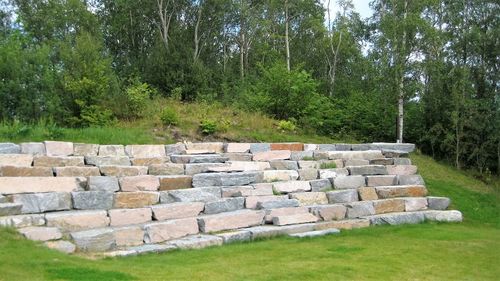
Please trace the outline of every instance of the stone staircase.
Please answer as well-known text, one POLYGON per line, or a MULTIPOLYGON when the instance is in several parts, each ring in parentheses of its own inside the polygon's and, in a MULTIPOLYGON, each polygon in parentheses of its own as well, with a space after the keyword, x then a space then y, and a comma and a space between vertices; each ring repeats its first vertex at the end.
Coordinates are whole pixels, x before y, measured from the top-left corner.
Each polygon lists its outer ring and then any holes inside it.
POLYGON ((0 143, 0 226, 15 227, 26 238, 43 242, 48 247, 69 253, 88 252, 111 256, 133 255, 150 252, 162 252, 174 249, 199 248, 280 235, 307 237, 336 233, 341 229, 367 227, 371 225, 419 223, 426 221, 458 222, 463 218, 459 211, 447 210, 451 200, 441 197, 429 197, 423 180, 408 157, 415 145, 382 143, 359 144, 243 143, 181 143, 170 145, 102 145, 47 141, 42 143, 0 143))

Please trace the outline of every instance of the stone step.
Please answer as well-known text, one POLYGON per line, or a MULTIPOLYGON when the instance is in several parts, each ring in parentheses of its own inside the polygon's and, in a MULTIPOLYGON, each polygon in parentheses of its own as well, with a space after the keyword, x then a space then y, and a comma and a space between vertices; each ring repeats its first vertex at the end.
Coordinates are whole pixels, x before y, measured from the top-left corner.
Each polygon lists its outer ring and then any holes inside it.
POLYGON ((284 225, 297 224, 315 222, 319 220, 316 216, 310 213, 306 213, 300 214, 301 213, 297 214, 287 215, 276 216, 272 218, 273 225, 283 226, 284 225))
POLYGON ((83 190, 88 180, 84 177, 0 177, 0 194, 36 193, 51 192, 69 192, 83 190))
POLYGON ((403 186, 383 186, 375 187, 377 194, 380 199, 400 197, 423 197, 427 195, 427 190, 425 186, 421 185, 405 185, 403 186))
POLYGON ((335 228, 329 228, 331 229, 319 230, 306 232, 300 233, 290 234, 289 236, 301 238, 310 237, 315 237, 327 235, 332 234, 339 234, 340 232, 340 230, 335 228))
POLYGON ((23 205, 19 203, 0 203, 0 216, 9 216, 21 214, 21 212, 23 205))
POLYGON ((426 220, 432 221, 449 222, 462 222, 462 215, 460 211, 453 210, 447 211, 430 210, 430 211, 403 212, 398 213, 394 213, 382 214, 364 217, 369 220, 372 225, 391 224, 389 225, 410 224, 415 224, 424 222, 426 220))
POLYGON ((265 211, 243 210, 239 210, 237 211, 229 212, 213 215, 207 215, 198 217, 198 222, 200 227, 200 231, 205 233, 244 228, 257 225, 261 225, 264 221, 265 211))

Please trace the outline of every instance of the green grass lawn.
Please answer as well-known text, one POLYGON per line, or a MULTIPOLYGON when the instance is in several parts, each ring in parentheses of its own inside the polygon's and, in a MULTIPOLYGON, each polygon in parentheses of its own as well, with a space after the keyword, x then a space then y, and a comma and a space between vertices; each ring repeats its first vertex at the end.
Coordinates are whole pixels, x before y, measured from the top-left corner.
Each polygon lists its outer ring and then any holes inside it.
POLYGON ((452 168, 437 163, 429 157, 413 154, 412 159, 418 165, 432 195, 440 195, 452 197, 453 207, 462 211, 466 220, 459 224, 441 224, 431 223, 416 225, 375 227, 341 232, 341 234, 309 239, 301 239, 285 237, 200 250, 181 251, 122 258, 110 258, 102 260, 91 260, 76 256, 68 256, 45 248, 22 238, 13 229, 0 229, 0 280, 347 280, 498 280, 500 273, 500 200, 498 189, 475 180, 452 168))

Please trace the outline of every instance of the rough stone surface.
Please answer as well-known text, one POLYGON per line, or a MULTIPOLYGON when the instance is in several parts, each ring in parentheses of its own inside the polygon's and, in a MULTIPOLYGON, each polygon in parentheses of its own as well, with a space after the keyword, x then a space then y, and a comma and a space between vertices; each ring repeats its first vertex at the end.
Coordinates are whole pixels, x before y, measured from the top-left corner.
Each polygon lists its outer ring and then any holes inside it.
POLYGON ((419 185, 407 185, 403 186, 399 186, 377 187, 375 188, 379 198, 381 199, 399 197, 425 197, 427 194, 427 190, 425 186, 419 185))
POLYGON ((109 156, 85 156, 85 162, 87 165, 100 166, 130 166, 131 164, 130 158, 126 156, 115 156, 117 157, 109 156))
POLYGON ((247 241, 251 240, 251 233, 250 231, 242 230, 236 230, 238 231, 233 231, 215 234, 219 237, 222 238, 224 244, 228 244, 230 243, 247 241))
POLYGON ((58 240, 60 241, 48 241, 44 243, 45 246, 51 249, 56 250, 63 253, 70 254, 75 252, 76 248, 76 246, 72 243, 68 241, 62 240, 58 240))
POLYGON ((86 229, 99 228, 105 227, 109 225, 109 219, 106 211, 102 211, 70 211, 50 213, 46 214, 45 218, 47 226, 53 226, 58 228, 64 231, 77 231, 86 229))
POLYGON ((165 163, 163 164, 155 164, 149 165, 149 169, 148 173, 151 175, 183 175, 184 173, 184 165, 182 164, 169 163, 165 163))
POLYGON ((252 143, 250 147, 250 152, 253 154, 262 152, 266 152, 271 150, 270 145, 269 143, 252 143))
POLYGON ((267 182, 282 181, 297 180, 299 176, 298 172, 294 170, 265 170, 267 171, 263 171, 263 181, 267 182))
POLYGON ((388 174, 393 175, 412 175, 417 173, 417 166, 411 165, 392 165, 390 166, 386 166, 387 168, 388 174))
POLYGON ((378 149, 383 150, 381 149, 395 150, 399 150, 403 151, 407 153, 411 152, 415 149, 415 145, 414 144, 406 143, 374 143, 370 144, 370 146, 371 149, 378 149))
POLYGON ((300 193, 292 193, 289 195, 290 199, 296 199, 300 202, 300 206, 311 205, 319 205, 328 204, 328 200, 325 192, 302 192, 300 193))
POLYGON ((348 176, 349 174, 347 169, 343 168, 335 168, 331 169, 320 169, 319 172, 319 178, 322 179, 327 179, 334 178, 340 176, 348 176))
POLYGON ((394 165, 411 165, 412 163, 410 159, 408 158, 394 158, 394 165))
POLYGON ((377 186, 387 186, 396 185, 398 182, 397 177, 394 175, 379 175, 375 176, 367 176, 366 179, 367 186, 372 186, 370 187, 377 186))
POLYGON ((298 169, 299 176, 299 180, 305 180, 309 181, 310 180, 314 180, 318 178, 318 170, 316 169, 300 169, 299 171, 298 169))
POLYGON ((299 201, 296 199, 288 199, 286 200, 279 200, 258 202, 257 204, 257 208, 260 209, 269 209, 284 208, 295 207, 299 207, 300 205, 299 201))
POLYGON ((44 142, 46 151, 46 155, 51 156, 68 156, 73 154, 73 150, 74 150, 72 142, 68 142, 50 141, 46 141, 44 142))
POLYGON ((170 157, 172 162, 175 163, 187 164, 190 163, 194 164, 199 163, 223 163, 229 160, 229 158, 223 156, 218 154, 204 154, 200 155, 171 155, 170 157))
POLYGON ((242 196, 237 198, 226 198, 215 201, 209 202, 208 201, 205 205, 204 213, 207 214, 214 214, 224 212, 237 211, 235 210, 243 209, 245 204, 245 200, 242 196))
POLYGON ((202 202, 175 202, 177 203, 164 204, 153 206, 151 207, 153 214, 154 219, 159 221, 163 220, 178 219, 182 218, 195 217, 199 215, 204 209, 205 204, 202 202))
POLYGON ((254 153, 253 158, 254 161, 262 161, 281 160, 285 160, 290 159, 291 155, 291 151, 289 150, 273 150, 271 151, 254 153))
POLYGON ((304 144, 300 143, 271 143, 270 146, 271 150, 282 150, 299 151, 303 151, 304 149, 304 144))
POLYGON ((0 166, 7 166, 5 165, 14 166, 31 166, 33 161, 33 156, 29 154, 0 154, 0 166))
POLYGON ((256 196, 260 196, 273 195, 272 184, 270 183, 260 183, 250 186, 245 186, 227 187, 223 187, 222 190, 222 197, 241 197, 256 196))
POLYGON ((176 143, 178 144, 165 145, 165 151, 168 156, 176 154, 185 154, 186 148, 185 144, 181 143, 176 143))
POLYGON ((148 206, 156 204, 159 202, 159 192, 118 192, 114 194, 114 201, 113 208, 139 208, 148 206))
POLYGON ((327 197, 330 204, 339 203, 347 203, 351 202, 358 201, 358 192, 355 190, 349 189, 347 190, 342 190, 326 192, 327 197))
POLYGON ((277 196, 272 195, 268 196, 250 196, 245 198, 245 208, 251 209, 255 209, 259 203, 281 200, 288 200, 288 196, 287 195, 277 196))
POLYGON ((448 198, 444 197, 427 197, 428 203, 428 208, 432 210, 446 210, 449 206, 451 202, 452 201, 448 198))
POLYGON ((372 201, 375 209, 375 213, 378 214, 390 213, 395 212, 404 212, 405 210, 405 201, 402 199, 397 198, 393 199, 377 200, 372 201))
POLYGON ((252 161, 252 159, 253 155, 250 153, 223 153, 222 156, 228 158, 229 161, 252 161))
POLYGON ((269 161, 270 167, 275 170, 298 170, 298 165, 296 161, 288 160, 271 160, 273 161, 269 161))
POLYGON ((173 240, 168 243, 180 249, 200 249, 215 246, 219 246, 223 244, 223 238, 213 235, 195 235, 193 236, 188 236, 184 238, 173 240))
POLYGON ((436 221, 443 222, 461 222, 463 219, 461 211, 451 210, 449 211, 424 211, 423 213, 425 217, 426 220, 436 221))
POLYGON ((276 192, 281 193, 286 193, 299 192, 310 191, 311 187, 308 181, 288 181, 286 182, 277 182, 273 183, 273 188, 276 192))
POLYGON ((318 144, 317 147, 318 150, 321 151, 336 151, 336 147, 335 144, 318 144))
POLYGON ((51 192, 47 193, 43 193, 21 194, 16 194, 11 197, 12 201, 18 203, 22 204, 22 213, 41 213, 49 211, 57 211, 68 210, 72 208, 71 194, 66 192, 51 192))
POLYGON ((126 154, 131 157, 138 158, 149 158, 164 157, 166 156, 165 149, 164 145, 127 145, 125 148, 126 154))
POLYGON ((78 156, 97 156, 99 148, 99 145, 97 144, 90 144, 80 143, 76 143, 73 145, 74 147, 73 155, 78 156))
POLYGON ((394 165, 394 159, 392 158, 380 158, 376 159, 373 159, 369 160, 369 164, 372 165, 394 165))
POLYGON ((272 218, 276 216, 281 216, 298 214, 309 213, 309 209, 306 207, 283 207, 285 208, 265 209, 266 213, 265 220, 268 223, 272 223, 272 218))
POLYGON ((348 170, 350 175, 384 175, 388 174, 386 166, 380 165, 368 165, 366 166, 359 166, 347 167, 348 170))
POLYGON ((297 161, 302 160, 305 158, 313 158, 313 151, 292 151, 291 154, 291 160, 297 161))
POLYGON ((8 216, 0 217, 0 226, 13 227, 18 228, 32 226, 40 226, 45 225, 45 219, 44 215, 34 214, 36 215, 22 215, 8 216))
POLYGON ((74 177, 78 176, 82 177, 99 176, 100 176, 100 172, 99 168, 95 167, 82 167, 69 166, 65 167, 56 167, 55 166, 54 171, 57 177, 74 177))
POLYGON ((21 210, 23 206, 22 204, 18 203, 0 203, 0 216, 8 216, 21 214, 21 210))
POLYGON ((188 235, 196 234, 199 232, 198 227, 198 223, 196 218, 183 218, 185 219, 180 219, 148 224, 144 226, 145 234, 144 241, 147 243, 157 243, 174 239, 182 237, 188 235))
POLYGON ((140 226, 129 226, 125 227, 121 227, 113 228, 113 234, 116 246, 120 247, 131 246, 135 246, 142 245, 144 237, 144 232, 140 226))
POLYGON ((195 188, 180 190, 173 190, 166 192, 161 192, 161 203, 186 202, 207 202, 217 200, 221 198, 221 187, 202 187, 200 188, 195 188))
POLYGON ((0 193, 3 194, 31 193, 54 192, 69 192, 81 189, 82 185, 86 184, 86 178, 66 177, 0 177, 0 193))
POLYGON ((33 166, 50 167, 56 167, 77 166, 84 166, 84 157, 82 156, 49 156, 37 155, 36 157, 35 155, 33 162, 33 166))
POLYGON ((263 211, 242 210, 238 210, 238 211, 222 213, 220 214, 203 216, 198 218, 199 228, 200 226, 200 231, 205 233, 209 232, 213 232, 234 229, 243 228, 262 224, 264 218, 265 212, 263 211))
POLYGON ((84 191, 80 192, 72 192, 71 195, 72 195, 73 207, 74 209, 87 210, 103 210, 101 209, 107 210, 113 208, 113 197, 114 193, 103 191, 84 191))
POLYGON ((359 189, 358 187, 358 192, 360 200, 365 201, 373 200, 377 200, 378 198, 377 192, 376 191, 374 187, 360 187, 359 189))
POLYGON ((382 158, 384 157, 380 150, 366 150, 364 151, 332 151, 328 152, 328 155, 329 159, 358 159, 369 160, 373 159, 382 158))
POLYGON ((148 222, 152 220, 152 212, 151 208, 135 208, 133 209, 114 209, 108 211, 108 215, 110 219, 110 226, 120 226, 132 224, 139 224, 148 222))
POLYGON ((347 218, 359 218, 365 216, 375 215, 375 210, 372 202, 368 201, 363 201, 359 202, 355 202, 349 203, 346 205, 347 209, 347 218))
POLYGON ((251 144, 249 143, 228 143, 226 147, 225 152, 230 153, 246 153, 250 151, 251 144))
POLYGON ((110 177, 102 176, 94 177, 90 176, 88 180, 88 189, 91 191, 101 191, 114 192, 120 190, 118 180, 116 177, 110 177))
POLYGON ((340 204, 335 205, 313 206, 310 209, 311 213, 317 216, 323 220, 325 221, 336 220, 341 220, 345 218, 347 209, 346 207, 340 204))
POLYGON ((42 241, 57 240, 61 238, 62 238, 62 234, 57 227, 28 227, 24 228, 18 229, 19 232, 28 239, 38 241, 42 241))
POLYGON ((147 157, 143 158, 131 158, 131 162, 133 166, 144 166, 159 165, 164 164, 170 162, 170 158, 168 157, 162 157, 150 158, 147 157))
POLYGON ((38 142, 28 142, 26 143, 20 143, 21 153, 25 154, 38 155, 44 155, 46 152, 44 143, 38 142))
POLYGON ((411 213, 404 212, 399 213, 392 213, 376 215, 367 217, 372 225, 377 225, 388 224, 392 225, 407 224, 416 224, 424 222, 424 217, 423 213, 419 212, 409 212, 411 213))
POLYGON ((402 175, 398 176, 398 184, 401 185, 425 185, 425 183, 423 179, 420 175, 402 175))
POLYGON ((365 177, 363 176, 338 176, 333 179, 333 184, 335 189, 353 189, 365 186, 365 177))
POLYGON ((316 192, 320 191, 324 191, 331 190, 333 187, 331 181, 328 179, 317 179, 319 180, 315 180, 309 181, 311 187, 311 191, 316 192))
POLYGON ((6 177, 51 177, 53 176, 53 172, 52 168, 48 167, 33 167, 11 166, 0 166, 0 175, 6 177))
POLYGON ((157 191, 160 186, 160 181, 157 176, 145 175, 140 176, 122 177, 119 181, 121 191, 127 192, 142 191, 157 191))
POLYGON ((7 197, 4 196, 0 194, 0 203, 7 203, 8 201, 7 197))
MULTIPOLYGON (((187 175, 191 175, 191 176, 196 174, 209 172, 212 171, 217 171, 217 168, 221 169, 221 172, 225 170, 230 168, 230 165, 225 163, 196 163, 192 164, 186 164, 185 167, 185 174, 187 175)), ((177 165, 183 165, 181 164, 174 164, 177 165)))
POLYGON ((106 229, 97 229, 75 232, 71 233, 71 237, 79 251, 88 252, 98 252, 107 251, 113 249, 116 245, 115 240, 112 229, 104 228, 106 229))
POLYGON ((237 186, 250 184, 255 183, 262 182, 263 178, 262 172, 238 172, 234 173, 205 173, 194 175, 192 182, 193 187, 218 186, 237 186))
POLYGON ((314 222, 318 221, 318 218, 312 214, 308 213, 303 213, 305 214, 299 214, 280 216, 273 217, 273 225, 277 225, 280 226, 284 225, 297 224, 314 222))
POLYGON ((349 159, 345 160, 345 166, 365 166, 370 164, 370 162, 369 160, 359 159, 349 159))
POLYGON ((163 190, 161 191, 167 190, 184 189, 193 187, 192 186, 192 177, 190 176, 178 175, 174 175, 170 176, 161 176, 159 182, 159 190, 163 190))
POLYGON ((123 145, 100 145, 99 148, 98 155, 101 156, 108 156, 112 157, 119 156, 126 156, 125 150, 123 145))
POLYGON ((0 154, 17 154, 21 153, 21 149, 20 146, 13 143, 0 143, 0 154))
POLYGON ((107 176, 112 176, 123 177, 130 176, 147 175, 148 171, 148 167, 144 166, 100 166, 100 170, 102 175, 107 176))
POLYGON ((341 231, 335 228, 331 228, 333 229, 330 229, 314 231, 300 233, 290 234, 290 236, 295 237, 301 238, 310 237, 315 237, 327 235, 332 234, 337 234, 341 231))
POLYGON ((220 167, 210 168, 209 171, 219 172, 228 171, 226 172, 237 171, 260 171, 264 170, 271 169, 271 165, 267 162, 263 162, 241 161, 230 161, 225 163, 227 164, 227 165, 220 167))
POLYGON ((186 145, 187 150, 196 151, 197 153, 201 152, 202 153, 223 153, 224 151, 224 143, 220 142, 211 142, 197 143, 193 143, 187 142, 186 145))
POLYGON ((426 210, 428 205, 427 198, 423 197, 417 197, 413 198, 404 198, 405 204, 405 211, 408 212, 415 211, 426 210))
POLYGON ((303 160, 304 161, 298 161, 298 165, 300 169, 319 169, 320 167, 320 162, 316 161, 312 161, 308 160, 307 161, 303 160))

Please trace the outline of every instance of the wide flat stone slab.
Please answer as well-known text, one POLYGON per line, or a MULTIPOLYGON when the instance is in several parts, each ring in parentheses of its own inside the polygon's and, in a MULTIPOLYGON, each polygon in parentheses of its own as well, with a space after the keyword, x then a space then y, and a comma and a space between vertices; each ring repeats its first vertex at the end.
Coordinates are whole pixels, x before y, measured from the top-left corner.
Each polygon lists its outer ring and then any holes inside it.
POLYGON ((302 214, 295 214, 291 215, 277 216, 273 217, 273 225, 277 225, 279 226, 295 224, 307 223, 314 222, 318 221, 318 218, 312 214, 308 213, 304 213, 302 214))
POLYGON ((426 220, 436 221, 441 222, 461 222, 463 219, 462 213, 460 211, 454 210, 450 210, 448 211, 423 211, 424 216, 426 220))
POLYGON ((263 172, 263 181, 265 182, 286 181, 297 180, 299 176, 298 172, 294 170, 266 170, 264 171, 263 172))
POLYGON ((0 217, 0 226, 11 227, 19 228, 23 227, 36 226, 41 226, 45 225, 46 221, 44 215, 38 214, 34 214, 30 215, 24 215, 4 216, 0 217))
POLYGON ((130 156, 130 157, 139 158, 147 158, 164 157, 166 156, 165 147, 164 145, 126 145, 125 150, 126 154, 130 156))
POLYGON ((101 156, 112 156, 110 157, 119 156, 126 156, 125 150, 123 145, 100 145, 99 148, 98 155, 101 156))
POLYGON ((30 193, 55 192, 71 192, 80 190, 86 183, 86 179, 77 177, 0 177, 0 194, 7 194, 30 193))
POLYGON ((148 206, 156 204, 159 202, 159 192, 149 192, 143 191, 145 192, 120 192, 114 193, 114 199, 113 208, 139 208, 148 206))
POLYGON ((121 226, 133 224, 140 224, 152 221, 152 212, 151 208, 134 208, 130 209, 114 209, 108 211, 108 215, 110 219, 110 226, 121 226))
POLYGON ((264 196, 273 195, 272 183, 258 183, 250 186, 242 186, 226 187, 222 187, 222 197, 238 197, 259 196, 264 196))
POLYGON ((367 186, 389 186, 398 184, 398 180, 397 176, 393 175, 377 175, 375 176, 367 176, 366 179, 367 186))
POLYGON ((372 202, 375 209, 375 213, 378 214, 390 213, 395 212, 404 212, 405 210, 405 202, 403 199, 399 198, 396 198, 392 199, 376 200, 372 201, 372 202))
POLYGON ((246 185, 263 181, 263 176, 262 172, 237 172, 233 173, 209 173, 197 174, 193 176, 192 183, 193 187, 222 186, 235 186, 246 185))
POLYGON ((384 158, 384 156, 380 150, 367 150, 363 151, 329 151, 328 154, 329 159, 358 159, 369 160, 373 159, 384 158))
POLYGON ((313 205, 319 205, 328 204, 328 200, 326 194, 323 192, 300 192, 296 193, 290 193, 289 195, 290 199, 295 199, 299 200, 300 206, 313 205))
POLYGON ((195 235, 193 236, 189 236, 182 238, 169 241, 168 244, 173 245, 180 249, 200 249, 208 247, 219 246, 223 245, 223 238, 213 235, 195 235))
POLYGON ((101 176, 93 177, 92 176, 88 178, 88 190, 93 191, 103 191, 112 192, 119 191, 120 187, 119 186, 118 179, 115 177, 110 176, 112 177, 101 176))
POLYGON ((12 166, 0 166, 0 175, 4 177, 52 177, 54 176, 53 171, 51 167, 32 167, 12 166))
POLYGON ((291 155, 291 151, 289 150, 274 150, 272 151, 258 152, 253 154, 253 161, 262 161, 281 160, 285 160, 290 159, 291 155))
POLYGON ((56 227, 38 227, 34 226, 36 227, 27 227, 18 229, 19 234, 20 233, 28 239, 38 241, 42 241, 57 240, 61 238, 62 238, 62 234, 58 228, 56 227))
POLYGON ((11 166, 31 166, 33 162, 33 156, 28 154, 0 154, 0 166, 10 165, 11 166))
POLYGON ((117 247, 137 246, 143 244, 144 236, 144 231, 141 226, 126 226, 124 227, 117 227, 113 228, 113 234, 115 242, 117 247))
POLYGON ((108 228, 102 229, 96 229, 77 232, 71 233, 71 237, 79 251, 88 252, 100 252, 107 251, 113 249, 116 245, 115 239, 113 234, 113 230, 108 228))
POLYGON ((388 173, 386 166, 380 165, 368 165, 364 166, 358 166, 346 167, 349 171, 350 175, 365 175, 363 176, 372 175, 387 175, 388 173))
POLYGON ((105 191, 83 191, 79 192, 73 192, 71 193, 73 204, 73 209, 88 210, 107 210, 113 208, 114 193, 105 191))
POLYGON ((416 174, 418 170, 417 166, 411 165, 393 165, 391 166, 386 166, 388 174, 391 175, 412 175, 416 174))
POLYGON ((87 167, 71 166, 67 166, 65 167, 55 167, 53 170, 57 177, 85 177, 96 176, 100 176, 100 171, 98 167, 87 167))
POLYGON ((205 204, 204 213, 207 214, 213 214, 225 212, 229 212, 239 210, 244 208, 245 206, 245 198, 241 197, 236 197, 238 198, 225 198, 215 201, 208 202, 205 204))
POLYGON ((184 173, 184 165, 182 164, 169 163, 165 163, 163 164, 155 164, 149 165, 149 169, 148 173, 151 175, 183 175, 184 173))
POLYGON ((168 190, 182 189, 191 188, 193 180, 192 176, 182 175, 172 175, 170 176, 161 176, 159 179, 159 190, 163 191, 168 190))
POLYGON ((120 178, 119 181, 121 191, 127 192, 142 191, 158 191, 160 185, 160 181, 158 177, 150 175, 141 175, 137 176, 124 177, 120 178))
POLYGON ((276 200, 272 201, 258 202, 257 207, 257 209, 269 209, 284 208, 295 207, 299 207, 300 205, 299 201, 295 199, 287 199, 285 200, 276 200))
POLYGON ((335 189, 354 189, 365 186, 366 185, 364 176, 358 176, 360 175, 356 176, 339 176, 334 178, 333 181, 333 185, 335 189))
POLYGON ((335 228, 331 228, 331 229, 320 230, 307 232, 291 234, 289 236, 301 238, 312 237, 316 237, 328 235, 333 234, 339 234, 340 232, 341 231, 335 228))
POLYGON ((67 192, 49 192, 45 193, 18 194, 11 195, 11 201, 22 204, 22 212, 26 214, 29 213, 41 213, 51 211, 55 211, 70 210, 72 207, 72 201, 71 194, 67 192))
POLYGON ((69 211, 50 213, 46 214, 45 218, 47 226, 51 226, 56 227, 64 231, 77 231, 89 229, 100 228, 105 227, 109 225, 109 219, 106 211, 95 211, 69 211))
POLYGON ((344 168, 335 168, 331 169, 320 169, 319 172, 319 178, 322 179, 326 179, 335 178, 341 176, 348 176, 349 174, 348 170, 344 168))
POLYGON ((33 158, 33 166, 42 167, 56 167, 77 166, 84 166, 84 157, 82 156, 50 156, 38 155, 33 158))
POLYGON ((198 233, 198 223, 196 218, 183 218, 185 219, 180 219, 148 224, 144 226, 145 234, 144 241, 147 243, 157 243, 179 238, 189 235, 196 234, 198 233))
POLYGON ((85 162, 87 165, 100 166, 129 166, 131 165, 131 161, 129 157, 127 156, 85 156, 85 162))
POLYGON ((344 205, 340 204, 333 204, 331 205, 327 205, 313 206, 309 207, 310 212, 325 221, 336 220, 341 220, 345 218, 346 216, 347 209, 344 205))
POLYGON ((274 217, 278 216, 291 215, 309 213, 309 209, 306 207, 283 207, 285 208, 266 209, 266 213, 265 220, 268 223, 272 223, 273 216, 274 217))
POLYGON ((176 190, 172 190, 159 193, 161 194, 160 201, 161 203, 186 202, 208 202, 217 200, 221 198, 221 187, 201 187, 199 188, 184 189, 176 190))
POLYGON ((408 185, 404 186, 395 186, 375 187, 375 188, 379 198, 381 199, 399 197, 425 197, 427 194, 427 190, 425 186, 419 185, 408 185))
POLYGON ((102 175, 107 176, 112 176, 123 177, 130 176, 147 175, 148 173, 148 167, 146 166, 100 166, 100 171, 102 175))
POLYGON ((394 213, 382 214, 371 216, 365 218, 369 219, 371 224, 374 225, 391 224, 389 225, 410 224, 416 224, 424 222, 425 218, 424 214, 421 212, 402 212, 398 213, 394 213))
POLYGON ((0 154, 17 154, 21 153, 21 149, 19 145, 12 143, 0 143, 0 154))
POLYGON ((46 151, 46 155, 51 156, 68 156, 73 154, 74 148, 73 143, 71 142, 51 141, 46 141, 44 142, 46 151))
POLYGON ((74 152, 73 150, 73 155, 78 156, 97 156, 99 148, 99 146, 100 145, 96 144, 75 143, 73 144, 74 152))
POLYGON ((199 217, 198 220, 200 231, 205 233, 212 232, 242 228, 258 225, 262 224, 265 215, 265 211, 242 210, 238 210, 240 211, 228 212, 214 215, 210 215, 199 217))
POLYGON ((217 236, 221 238, 222 238, 224 244, 234 243, 237 242, 250 241, 251 239, 251 232, 246 230, 235 230, 237 231, 232 231, 219 233, 215 234, 217 236))
POLYGON ((286 193, 299 192, 310 191, 311 187, 308 181, 287 181, 285 182, 277 182, 273 183, 273 188, 276 192, 281 193, 286 193))
POLYGON ((18 203, 0 203, 0 216, 8 216, 21 214, 22 204, 18 203))
POLYGON ((178 202, 174 203, 156 205, 151 207, 153 214, 154 219, 159 221, 163 220, 178 219, 182 218, 195 217, 199 215, 204 209, 205 203, 201 202, 178 202))
POLYGON ((341 203, 348 203, 352 202, 359 201, 358 193, 356 190, 352 189, 347 189, 345 190, 338 190, 334 191, 326 192, 327 197, 330 204, 341 203))
POLYGON ((263 203, 264 202, 274 201, 281 200, 288 200, 289 197, 286 195, 277 196, 273 195, 270 195, 266 196, 250 196, 245 198, 245 208, 251 209, 255 209, 258 205, 263 203))

